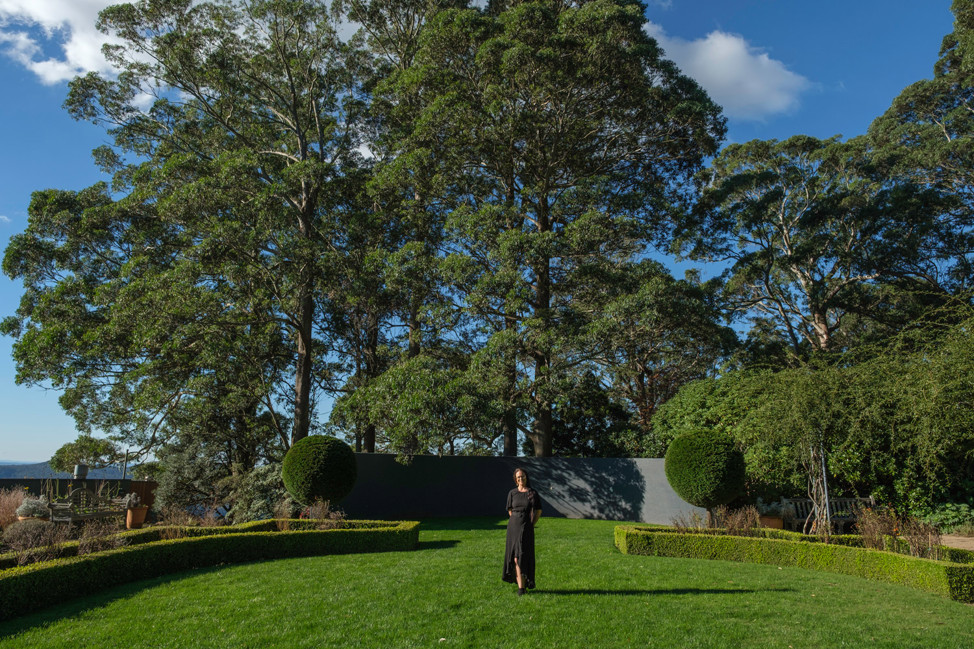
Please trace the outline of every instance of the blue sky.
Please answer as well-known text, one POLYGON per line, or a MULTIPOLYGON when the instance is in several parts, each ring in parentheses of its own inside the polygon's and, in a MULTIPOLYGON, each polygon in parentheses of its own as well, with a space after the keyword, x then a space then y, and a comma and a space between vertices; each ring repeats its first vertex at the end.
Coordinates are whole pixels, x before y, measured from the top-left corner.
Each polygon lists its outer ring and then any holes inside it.
MULTIPOLYGON (((820 137, 861 135, 904 87, 931 74, 943 36, 952 30, 950 0, 822 0, 812 3, 789 0, 648 0, 647 31, 659 40, 668 56, 705 87, 724 108, 729 120, 729 141, 782 138, 801 133, 820 137)), ((101 0, 0 0, 0 84, 4 97, 0 104, 0 244, 4 249, 10 237, 25 230, 31 191, 48 188, 77 190, 103 179, 92 164, 90 150, 109 141, 100 128, 72 121, 62 108, 68 79, 85 71, 111 72, 99 54, 101 35, 93 28, 98 10, 112 3, 101 0)), ((44 461, 60 446, 76 437, 73 421, 60 410, 55 391, 16 385, 10 338, 0 338, 0 460, 44 461)), ((0 275, 0 318, 15 313, 22 287, 0 275)))

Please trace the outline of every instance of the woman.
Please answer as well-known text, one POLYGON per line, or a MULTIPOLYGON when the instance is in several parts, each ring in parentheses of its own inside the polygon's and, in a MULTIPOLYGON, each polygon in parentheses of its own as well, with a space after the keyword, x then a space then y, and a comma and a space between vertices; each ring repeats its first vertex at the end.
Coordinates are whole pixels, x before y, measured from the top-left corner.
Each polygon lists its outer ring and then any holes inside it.
POLYGON ((540 496, 531 488, 528 474, 524 469, 518 468, 513 475, 517 486, 509 492, 507 499, 508 521, 503 577, 503 581, 517 584, 519 596, 525 594, 527 588, 535 588, 534 527, 542 513, 540 496))

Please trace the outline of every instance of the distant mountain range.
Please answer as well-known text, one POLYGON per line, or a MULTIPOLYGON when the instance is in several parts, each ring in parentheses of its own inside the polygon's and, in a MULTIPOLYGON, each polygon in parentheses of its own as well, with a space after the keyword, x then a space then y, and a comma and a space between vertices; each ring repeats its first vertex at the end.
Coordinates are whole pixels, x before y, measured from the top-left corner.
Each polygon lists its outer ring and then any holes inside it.
MULTIPOLYGON (((47 462, 24 464, 26 463, 13 463, 0 461, 0 479, 47 479, 70 478, 74 477, 69 473, 53 471, 47 462)), ((88 479, 117 479, 122 477, 122 471, 117 467, 111 467, 104 469, 89 470, 88 479)))

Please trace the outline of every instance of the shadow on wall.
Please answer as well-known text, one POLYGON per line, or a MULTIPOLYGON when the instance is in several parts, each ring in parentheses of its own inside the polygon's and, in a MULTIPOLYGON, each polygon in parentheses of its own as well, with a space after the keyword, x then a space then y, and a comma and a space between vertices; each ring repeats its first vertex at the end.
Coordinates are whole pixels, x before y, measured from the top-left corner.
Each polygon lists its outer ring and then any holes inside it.
POLYGON ((542 496, 546 515, 576 518, 635 521, 640 519, 647 494, 647 483, 636 462, 630 459, 580 458, 523 458, 515 460, 508 457, 511 475, 517 467, 523 467, 529 474, 533 486, 542 496))
POLYGON ((508 491, 514 487, 513 472, 521 466, 529 473, 532 485, 542 497, 545 516, 598 519, 669 524, 676 517, 696 510, 677 496, 666 480, 661 459, 587 458, 438 457, 417 455, 409 465, 398 464, 393 455, 358 454, 358 479, 352 492, 338 506, 353 518, 406 519, 449 517, 485 517, 506 518, 505 502, 508 491))

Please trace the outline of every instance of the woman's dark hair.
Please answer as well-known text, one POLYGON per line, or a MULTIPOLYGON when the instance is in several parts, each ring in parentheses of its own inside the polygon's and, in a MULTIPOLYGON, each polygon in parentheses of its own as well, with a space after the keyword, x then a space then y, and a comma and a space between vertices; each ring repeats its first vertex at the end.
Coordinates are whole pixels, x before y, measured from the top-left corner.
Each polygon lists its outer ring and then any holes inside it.
POLYGON ((530 479, 528 472, 523 468, 517 467, 514 472, 515 482, 516 480, 516 476, 518 472, 523 473, 526 479, 526 483, 525 486, 532 489, 530 479))

